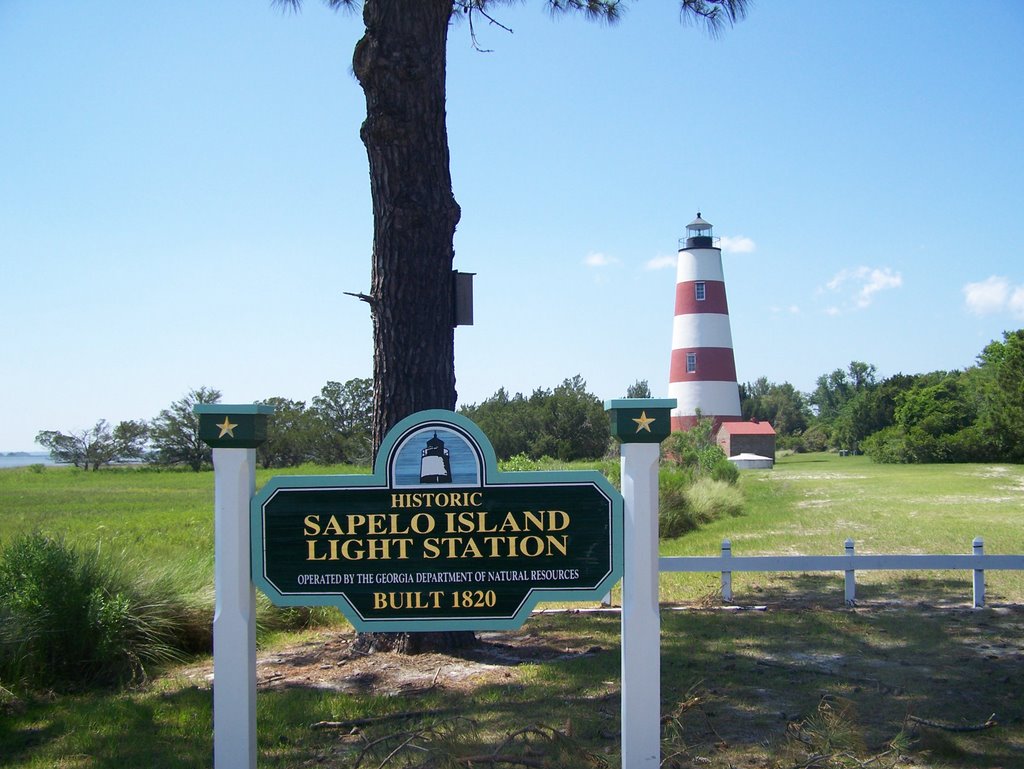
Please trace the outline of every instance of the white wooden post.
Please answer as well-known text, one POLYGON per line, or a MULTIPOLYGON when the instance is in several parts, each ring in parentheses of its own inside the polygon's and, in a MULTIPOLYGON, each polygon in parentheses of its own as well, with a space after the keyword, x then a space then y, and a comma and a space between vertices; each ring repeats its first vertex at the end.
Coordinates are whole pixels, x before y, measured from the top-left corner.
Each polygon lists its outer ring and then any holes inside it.
MULTIPOLYGON (((721 573, 721 586, 722 600, 726 602, 731 602, 733 597, 732 588, 732 572, 724 570, 721 573)), ((721 546, 721 556, 723 559, 731 557, 731 543, 729 539, 724 539, 721 546)))
POLYGON ((620 440, 621 476, 624 521, 623 542, 624 547, 621 625, 621 765, 623 769, 659 769, 661 750, 660 622, 658 595, 659 579, 658 525, 659 501, 658 474, 661 442, 669 436, 671 429, 670 410, 676 407, 676 399, 623 399, 606 402, 606 409, 610 410, 612 435, 620 440))
POLYGON ((214 769, 257 769, 256 713, 256 647, 255 590, 252 582, 250 548, 250 503, 255 491, 256 447, 265 442, 267 421, 274 407, 259 404, 198 404, 193 408, 199 420, 199 438, 213 449, 215 493, 215 611, 213 623, 214 679, 213 688, 214 769))
MULTIPOLYGON (((985 574, 983 569, 975 569, 973 573, 973 604, 974 608, 982 608, 985 604, 985 574)), ((976 537, 973 541, 973 554, 981 557, 984 553, 984 545, 982 537, 976 537)))
POLYGON ((213 448, 215 487, 215 610, 213 625, 214 669, 214 769, 255 769, 257 762, 256 739, 256 652, 255 595, 250 569, 249 504, 255 490, 255 448, 213 448))
MULTIPOLYGON (((852 606, 855 602, 856 587, 855 580, 855 572, 852 568, 845 571, 845 604, 852 606)), ((845 542, 845 554, 849 557, 853 557, 855 553, 854 541, 849 537, 845 542)))
POLYGON ((624 507, 624 573, 622 586, 621 703, 621 745, 623 769, 657 769, 660 765, 660 621, 658 598, 658 469, 660 445, 648 443, 623 443, 621 449, 621 478, 624 507))

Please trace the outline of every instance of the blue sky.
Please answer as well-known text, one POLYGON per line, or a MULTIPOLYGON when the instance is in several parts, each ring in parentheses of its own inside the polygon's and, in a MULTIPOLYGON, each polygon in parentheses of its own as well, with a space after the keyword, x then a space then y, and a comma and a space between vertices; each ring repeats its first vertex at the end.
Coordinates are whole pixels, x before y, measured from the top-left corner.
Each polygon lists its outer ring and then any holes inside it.
MULTIPOLYGON (((721 236, 739 380, 767 379, 810 391, 819 375, 859 359, 877 365, 880 376, 969 367, 987 342, 1024 325, 1024 48, 1024 4, 1011 0, 968 6, 948 0, 837 2, 760 0, 743 23, 713 41, 698 27, 680 24, 675 2, 635 2, 616 27, 547 14, 538 0, 493 12, 512 32, 477 23, 481 52, 473 50, 465 23, 450 33, 448 111, 454 191, 463 211, 455 242, 457 269, 475 273, 475 325, 455 331, 459 403, 480 402, 499 389, 528 393, 580 373, 600 399, 620 398, 633 381, 647 379, 656 398, 667 393, 677 241, 698 209, 721 236)), ((357 136, 365 102, 350 70, 351 50, 362 32, 359 14, 333 13, 311 0, 300 14, 284 14, 263 0, 90 1, 0 0, 0 306, 3 310, 0 451, 32 450, 39 429, 85 429, 97 420, 148 419, 195 387, 217 387, 229 404, 279 396, 308 401, 328 381, 371 376, 371 327, 366 305, 342 293, 369 290, 371 230, 366 154, 357 136)))

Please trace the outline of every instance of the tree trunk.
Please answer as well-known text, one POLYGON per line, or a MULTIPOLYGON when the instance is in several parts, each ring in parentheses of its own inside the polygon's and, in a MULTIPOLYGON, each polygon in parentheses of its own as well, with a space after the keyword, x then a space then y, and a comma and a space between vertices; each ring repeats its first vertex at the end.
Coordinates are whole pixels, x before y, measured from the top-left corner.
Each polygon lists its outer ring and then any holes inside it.
POLYGON ((452 193, 445 107, 446 41, 453 0, 364 0, 363 11, 366 32, 354 50, 353 69, 366 95, 367 115, 360 134, 368 152, 374 231, 371 285, 374 343, 374 391, 373 450, 375 455, 388 430, 405 416, 429 408, 455 409, 453 298, 453 237, 461 213, 452 193))
MULTIPOLYGON (((454 355, 453 236, 461 214, 452 192, 445 106, 447 31, 453 8, 453 0, 363 0, 365 34, 354 50, 353 69, 366 95, 367 116, 360 133, 368 153, 374 229, 371 286, 374 344, 374 401, 372 435, 374 457, 389 429, 403 418, 422 409, 455 409, 454 355)), ((364 634, 357 643, 366 650, 391 649, 408 653, 461 648, 475 643, 473 632, 450 633, 364 634)))
POLYGON ((477 642, 475 634, 470 631, 439 631, 433 632, 389 633, 362 633, 357 636, 354 647, 358 651, 365 653, 384 652, 391 651, 411 655, 439 651, 450 652, 475 646, 477 642))

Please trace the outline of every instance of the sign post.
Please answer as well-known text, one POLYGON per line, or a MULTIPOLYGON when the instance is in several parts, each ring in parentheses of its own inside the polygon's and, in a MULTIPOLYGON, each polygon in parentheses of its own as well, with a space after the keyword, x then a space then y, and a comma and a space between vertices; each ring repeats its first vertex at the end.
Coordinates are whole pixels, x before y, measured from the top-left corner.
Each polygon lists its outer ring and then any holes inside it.
POLYGON ((621 399, 607 402, 613 436, 620 439, 621 485, 624 502, 624 542, 627 555, 623 573, 621 631, 621 764, 624 769, 657 769, 660 765, 660 618, 658 598, 658 471, 661 443, 670 433, 670 410, 676 406, 675 399, 621 399))
POLYGON ((265 440, 269 406, 198 405, 201 438, 214 449, 215 482, 214 761, 215 769, 256 769, 255 585, 275 604, 285 606, 336 605, 359 632, 408 632, 446 630, 498 630, 519 628, 539 601, 601 600, 621 577, 624 563, 623 498, 599 471, 500 472, 491 444, 473 422, 455 412, 434 410, 416 413, 392 427, 378 451, 373 475, 275 476, 255 494, 255 448, 265 440))
POLYGON ((256 769, 256 657, 255 594, 250 575, 249 524, 248 516, 250 500, 255 490, 255 448, 265 440, 267 416, 274 411, 270 406, 201 404, 193 408, 200 421, 200 438, 213 448, 215 492, 215 610, 213 625, 214 681, 213 689, 214 769, 256 769))

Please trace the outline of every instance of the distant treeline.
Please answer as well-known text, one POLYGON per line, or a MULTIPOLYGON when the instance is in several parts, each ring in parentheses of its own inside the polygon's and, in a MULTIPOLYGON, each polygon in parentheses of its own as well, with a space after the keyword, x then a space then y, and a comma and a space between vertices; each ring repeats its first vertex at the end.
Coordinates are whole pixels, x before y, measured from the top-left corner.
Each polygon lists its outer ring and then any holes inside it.
POLYGON ((797 451, 842 450, 865 453, 879 463, 1024 461, 1024 330, 1005 332, 1002 341, 993 341, 982 350, 975 365, 963 370, 908 375, 900 373, 878 381, 876 366, 857 361, 817 378, 815 391, 803 395, 787 383, 776 385, 763 378, 741 386, 742 416, 769 421, 779 434, 779 446, 797 451))
MULTIPOLYGON (((577 374, 552 390, 538 388, 528 398, 518 394, 510 398, 503 389, 485 402, 460 409, 487 433, 500 459, 522 454, 534 459, 545 457, 566 461, 601 458, 609 446, 609 422, 601 400, 586 390, 586 382, 577 374)), ((266 442, 257 449, 257 460, 264 467, 286 467, 309 463, 321 465, 351 464, 365 465, 371 462, 372 380, 357 377, 344 383, 330 381, 308 402, 274 396, 260 402, 275 407, 268 419, 266 442)), ((74 432, 46 430, 37 434, 36 440, 49 450, 54 460, 92 470, 111 463, 142 462, 170 466, 187 466, 196 471, 211 463, 212 451, 200 440, 195 405, 220 402, 221 393, 209 387, 193 390, 148 421, 125 421, 113 426, 101 419, 91 428, 74 432)))
MULTIPOLYGON (((770 422, 777 432, 779 448, 797 451, 843 450, 866 453, 878 462, 1024 462, 1024 329, 1006 333, 982 349, 976 364, 964 370, 895 375, 879 380, 875 365, 857 361, 817 378, 815 391, 802 394, 789 383, 775 384, 764 378, 740 385, 742 417, 770 422)), ((607 454, 610 447, 609 421, 601 399, 587 391, 586 381, 577 374, 552 389, 538 388, 528 396, 500 389, 484 401, 459 408, 487 434, 499 459, 522 456, 532 459, 547 457, 563 461, 594 460, 607 454)), ((261 402, 276 408, 268 421, 268 439, 256 452, 263 467, 287 467, 305 463, 367 465, 371 459, 372 380, 357 377, 344 383, 330 381, 308 402, 273 396, 261 402)), ((193 390, 148 421, 126 421, 113 426, 101 419, 90 429, 77 432, 41 431, 36 439, 58 461, 89 469, 116 462, 141 461, 162 465, 182 465, 198 470, 211 462, 211 452, 200 439, 194 405, 220 402, 220 391, 205 387, 193 390)), ((641 379, 629 388, 625 397, 651 397, 649 384, 641 379)))

